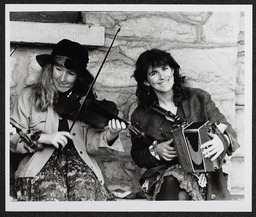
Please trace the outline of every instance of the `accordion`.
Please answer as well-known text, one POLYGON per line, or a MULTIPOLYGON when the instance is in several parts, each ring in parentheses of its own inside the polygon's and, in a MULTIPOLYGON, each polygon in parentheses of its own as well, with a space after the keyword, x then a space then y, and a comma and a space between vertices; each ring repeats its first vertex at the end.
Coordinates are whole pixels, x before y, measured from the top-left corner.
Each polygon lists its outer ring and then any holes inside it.
POLYGON ((210 158, 204 158, 202 152, 202 148, 201 150, 200 145, 210 140, 210 138, 208 135, 209 130, 213 130, 214 134, 217 127, 214 123, 209 125, 209 122, 194 122, 184 127, 180 127, 174 130, 173 133, 174 144, 176 148, 179 160, 181 164, 185 171, 193 173, 198 172, 213 172, 221 166, 218 159, 212 162, 210 158))

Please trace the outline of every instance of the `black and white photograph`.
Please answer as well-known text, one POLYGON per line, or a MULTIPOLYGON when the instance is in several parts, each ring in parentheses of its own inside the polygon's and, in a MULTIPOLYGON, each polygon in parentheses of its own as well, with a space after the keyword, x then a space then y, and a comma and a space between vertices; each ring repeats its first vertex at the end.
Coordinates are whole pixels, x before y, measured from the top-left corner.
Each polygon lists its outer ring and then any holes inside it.
POLYGON ((126 4, 5 4, 5 210, 13 212, 27 211, 62 212, 188 212, 252 212, 252 24, 252 5, 241 4, 217 5, 126 4))

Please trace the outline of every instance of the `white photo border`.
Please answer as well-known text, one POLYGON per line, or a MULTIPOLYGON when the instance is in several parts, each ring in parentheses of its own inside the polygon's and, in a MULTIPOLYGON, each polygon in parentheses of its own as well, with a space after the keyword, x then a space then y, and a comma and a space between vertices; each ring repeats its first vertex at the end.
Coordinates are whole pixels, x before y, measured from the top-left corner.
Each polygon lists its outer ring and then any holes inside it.
MULTIPOLYGON (((190 201, 142 201, 134 200, 99 202, 94 201, 80 202, 37 202, 32 204, 31 202, 14 202, 9 200, 9 166, 6 162, 5 172, 6 181, 5 185, 6 189, 6 211, 27 211, 68 212, 74 211, 77 212, 88 212, 92 211, 101 212, 138 212, 142 211, 151 212, 186 212, 190 211, 217 212, 252 212, 252 158, 252 107, 252 5, 180 5, 160 4, 162 5, 132 4, 127 5, 117 4, 99 4, 95 5, 91 4, 38 4, 6 4, 5 7, 5 30, 5 72, 10 72, 10 60, 9 19, 9 13, 12 12, 60 11, 230 11, 244 11, 245 15, 245 105, 245 137, 244 144, 248 144, 245 148, 245 166, 246 170, 245 179, 245 196, 243 200, 239 201, 202 201, 198 202, 190 201)), ((5 73, 5 120, 9 120, 10 90, 10 80, 9 73, 5 73)), ((5 157, 7 162, 9 162, 9 125, 5 123, 5 133, 6 149, 5 157)))

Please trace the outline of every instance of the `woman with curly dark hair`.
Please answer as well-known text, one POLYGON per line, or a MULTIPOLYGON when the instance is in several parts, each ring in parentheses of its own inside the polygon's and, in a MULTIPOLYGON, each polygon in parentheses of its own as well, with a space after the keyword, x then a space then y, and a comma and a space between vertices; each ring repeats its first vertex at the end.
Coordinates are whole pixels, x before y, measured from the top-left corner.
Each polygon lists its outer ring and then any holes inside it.
POLYGON ((237 135, 224 116, 215 105, 211 98, 210 94, 203 90, 198 88, 191 88, 184 85, 184 78, 179 74, 180 67, 173 57, 168 53, 164 51, 156 49, 152 49, 144 52, 139 57, 136 63, 136 68, 134 72, 134 77, 137 82, 137 89, 136 94, 138 98, 138 106, 132 114, 131 119, 132 123, 140 129, 145 136, 139 138, 132 135, 132 142, 131 155, 134 161, 139 167, 148 169, 142 176, 140 180, 142 191, 147 199, 154 200, 197 200, 220 199, 218 200, 230 199, 230 194, 227 188, 227 174, 223 173, 221 166, 226 154, 231 155, 239 146, 236 139, 237 135), (209 133, 210 140, 202 145, 201 148, 207 148, 208 152, 203 152, 205 158, 210 158, 212 161, 219 160, 221 165, 216 171, 208 173, 190 173, 186 172, 180 163, 177 151, 175 147, 180 144, 174 144, 173 130, 177 125, 188 124, 194 122, 208 122, 214 123, 218 122, 224 136, 222 139, 214 133, 209 133), (173 115, 170 116, 161 114, 152 109, 155 106, 173 115))

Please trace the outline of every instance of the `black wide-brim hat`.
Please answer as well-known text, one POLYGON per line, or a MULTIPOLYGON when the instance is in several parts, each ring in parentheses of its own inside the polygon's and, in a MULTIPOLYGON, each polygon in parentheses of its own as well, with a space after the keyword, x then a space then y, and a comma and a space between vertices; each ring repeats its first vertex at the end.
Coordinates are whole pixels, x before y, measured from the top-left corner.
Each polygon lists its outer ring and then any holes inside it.
POLYGON ((56 57, 60 56, 65 57, 67 57, 64 64, 65 67, 70 70, 74 70, 80 73, 83 72, 87 73, 87 72, 86 68, 88 63, 88 52, 86 48, 82 45, 76 42, 67 39, 63 39, 55 45, 53 49, 51 54, 44 54, 38 55, 37 54, 36 59, 40 66, 43 67, 47 64, 54 64, 55 62, 56 57))

